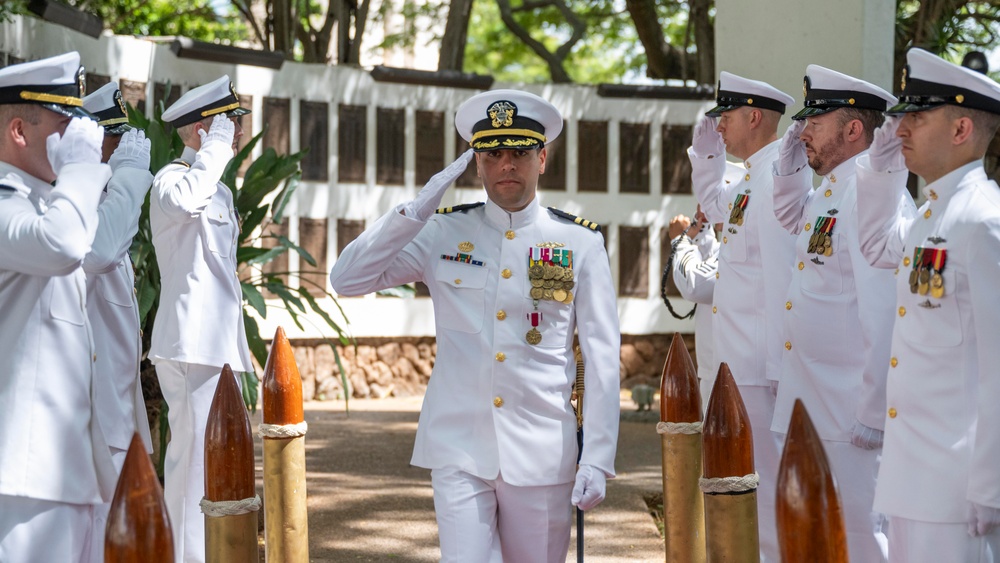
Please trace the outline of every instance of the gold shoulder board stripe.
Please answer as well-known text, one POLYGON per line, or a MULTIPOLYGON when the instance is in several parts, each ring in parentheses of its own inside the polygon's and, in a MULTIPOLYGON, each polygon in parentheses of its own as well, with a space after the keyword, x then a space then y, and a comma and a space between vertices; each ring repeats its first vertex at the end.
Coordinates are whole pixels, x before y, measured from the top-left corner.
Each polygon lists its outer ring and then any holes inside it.
POLYGON ((447 214, 460 211, 462 212, 479 207, 486 204, 483 202, 478 202, 476 203, 472 203, 462 204, 454 206, 440 208, 436 210, 436 214, 447 214))
POLYGON ((548 207, 549 212, 550 211, 558 217, 565 219, 594 231, 598 232, 602 232, 601 226, 597 223, 568 213, 552 207, 548 207))

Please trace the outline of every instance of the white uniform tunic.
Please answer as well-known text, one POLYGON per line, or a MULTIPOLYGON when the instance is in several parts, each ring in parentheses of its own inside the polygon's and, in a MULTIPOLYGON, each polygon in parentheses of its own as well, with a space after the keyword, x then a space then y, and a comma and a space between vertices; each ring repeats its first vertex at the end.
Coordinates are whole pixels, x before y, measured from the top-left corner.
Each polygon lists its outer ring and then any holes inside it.
POLYGON ((421 411, 412 463, 429 469, 455 468, 483 479, 495 479, 502 472, 504 482, 517 486, 554 485, 574 481, 577 459, 576 422, 569 400, 576 371, 572 345, 577 330, 586 370, 584 405, 584 446, 580 464, 592 465, 612 477, 618 430, 620 341, 615 294, 602 235, 563 219, 540 207, 536 199, 520 212, 508 213, 491 202, 468 210, 435 215, 424 223, 391 210, 345 249, 331 271, 331 282, 338 294, 359 295, 419 280, 428 285, 434 305, 438 354, 421 411), (569 304, 544 299, 538 301, 540 344, 530 346, 525 338, 532 326, 527 315, 535 311, 528 272, 529 251, 545 243, 561 243, 563 251, 572 251, 573 299, 569 304), (469 263, 445 258, 461 253, 471 255, 469 263))
POLYGON ((715 363, 727 362, 738 385, 767 386, 769 379, 777 380, 783 342, 781 338, 781 314, 784 310, 784 296, 790 280, 794 255, 794 237, 783 229, 773 215, 771 166, 777 155, 778 140, 759 150, 745 161, 746 172, 740 180, 726 185, 722 180, 727 161, 721 157, 699 158, 689 149, 694 191, 704 212, 712 223, 723 223, 722 240, 719 257, 719 274, 714 295, 714 345, 715 363), (741 226, 730 222, 732 208, 739 196, 748 196, 743 213, 744 221, 741 226))
POLYGON ((858 173, 861 246, 870 262, 878 267, 898 269, 895 322, 887 387, 887 415, 883 455, 876 492, 875 508, 892 516, 925 522, 958 523, 968 520, 970 501, 991 507, 1000 507, 1000 378, 1000 349, 996 337, 1000 323, 1000 299, 996 298, 1000 269, 1000 188, 985 175, 982 160, 960 167, 922 189, 928 199, 913 219, 901 217, 894 212, 905 188, 905 173, 883 174, 872 171, 866 158, 861 158, 858 173), (916 248, 924 249, 922 255, 946 250, 942 272, 944 295, 911 293, 909 281, 916 248))
POLYGON ((104 193, 98 210, 99 224, 93 245, 83 264, 87 277, 87 314, 94 330, 97 353, 95 395, 98 419, 110 447, 127 451, 134 433, 138 432, 145 446, 151 451, 150 435, 139 376, 139 366, 142 350, 139 322, 139 311, 134 291, 134 273, 128 252, 137 229, 143 199, 153 177, 148 170, 120 167, 113 175, 104 193))
MULTIPOLYGON (((888 365, 895 287, 892 271, 872 267, 862 255, 858 241, 858 226, 855 157, 847 160, 826 175, 818 189, 812 190, 812 171, 807 166, 794 175, 774 177, 775 215, 788 231, 797 235, 795 267, 784 306, 783 317, 784 356, 772 430, 786 434, 795 400, 801 398, 821 439, 849 443, 855 419, 872 428, 882 429, 884 425, 884 388, 888 365), (832 254, 828 256, 809 251, 810 241, 825 228, 831 241, 832 254)), ((908 197, 896 212, 911 218, 916 210, 908 197)))
POLYGON ((152 336, 149 357, 155 362, 160 359, 219 367, 228 363, 234 372, 253 371, 244 329, 241 287, 236 274, 236 244, 239 228, 230 189, 218 180, 232 156, 231 148, 221 143, 211 143, 198 151, 186 146, 180 159, 191 166, 171 163, 157 173, 151 193, 150 221, 161 279, 161 293, 152 336))
POLYGON ((94 422, 92 399, 95 355, 91 328, 85 312, 85 278, 81 265, 97 230, 99 197, 112 172, 103 164, 67 164, 54 187, 4 162, 0 164, 0 205, 0 356, 5 363, 0 382, 0 494, 73 504, 92 504, 111 499, 117 479, 100 426, 94 422))
POLYGON ((711 388, 705 386, 714 381, 717 371, 717 366, 712 359, 712 311, 713 295, 718 269, 718 260, 719 244, 711 225, 704 225, 693 240, 686 236, 679 237, 676 244, 672 267, 672 274, 676 287, 683 298, 697 304, 695 312, 695 348, 697 360, 699 380, 704 383, 701 390, 701 401, 703 410, 707 405, 711 388))

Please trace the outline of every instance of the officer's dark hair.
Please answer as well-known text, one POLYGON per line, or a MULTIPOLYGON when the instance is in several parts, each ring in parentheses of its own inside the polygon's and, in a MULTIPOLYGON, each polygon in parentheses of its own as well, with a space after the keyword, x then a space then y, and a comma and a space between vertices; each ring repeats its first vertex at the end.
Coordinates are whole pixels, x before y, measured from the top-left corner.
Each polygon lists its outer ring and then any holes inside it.
POLYGON ((50 111, 38 105, 34 104, 0 104, 0 124, 5 125, 15 118, 20 118, 32 125, 38 125, 41 121, 41 110, 50 111))
POLYGON ((986 111, 953 105, 948 105, 944 106, 949 113, 949 118, 954 120, 963 117, 968 117, 974 123, 973 133, 977 143, 981 143, 984 149, 986 149, 1000 127, 1000 115, 986 111))
POLYGON ((883 113, 875 110, 846 107, 840 110, 839 125, 842 127, 851 121, 858 120, 862 123, 866 140, 869 145, 873 142, 874 136, 874 131, 884 123, 885 117, 883 113))

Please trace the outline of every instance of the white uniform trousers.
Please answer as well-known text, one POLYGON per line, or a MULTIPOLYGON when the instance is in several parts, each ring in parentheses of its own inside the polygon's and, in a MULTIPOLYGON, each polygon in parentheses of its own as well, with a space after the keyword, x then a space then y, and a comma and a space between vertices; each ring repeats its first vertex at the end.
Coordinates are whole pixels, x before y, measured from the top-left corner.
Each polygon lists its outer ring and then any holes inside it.
POLYGON ((740 385, 738 388, 747 411, 753 433, 755 469, 759 476, 759 483, 757 491, 759 538, 760 543, 761 563, 778 563, 780 559, 776 528, 775 496, 777 471, 780 457, 774 435, 770 430, 771 422, 773 417, 775 401, 774 394, 769 386, 748 386, 740 385))
MULTIPOLYGON (((111 502, 95 505, 93 512, 93 529, 89 562, 93 563, 104 563, 104 543, 107 520, 110 512, 111 502)), ((114 447, 110 447, 112 459, 116 472, 120 477, 127 451, 114 447)))
POLYGON ((170 440, 166 450, 164 473, 164 496, 174 535, 175 556, 177 563, 203 563, 205 559, 204 520, 199 504, 204 495, 204 442, 207 420, 221 372, 221 367, 217 367, 163 360, 159 360, 155 365, 161 390, 168 407, 168 420, 170 427, 170 440))
POLYGON ((968 523, 933 523, 918 521, 897 517, 889 517, 888 535, 889 563, 991 563, 1000 562, 1000 529, 995 529, 990 535, 975 537, 968 536, 968 523))
MULTIPOLYGON (((874 493, 881 450, 866 450, 855 446, 849 442, 843 442, 823 440, 822 444, 836 482, 841 504, 847 538, 850 561, 865 563, 885 563, 887 559, 887 539, 885 531, 888 527, 885 516, 873 510, 874 493)), ((780 452, 783 448, 787 435, 779 433, 773 433, 780 452)))
POLYGON ((69 504, 15 496, 0 495, 0 563, 28 563, 51 562, 68 563, 86 561, 93 541, 92 534, 93 505, 69 504))
POLYGON ((570 500, 573 482, 558 485, 517 487, 504 482, 501 476, 494 480, 481 479, 466 472, 454 469, 433 469, 431 475, 443 563, 487 562, 492 563, 565 563, 568 551, 573 510, 570 500))

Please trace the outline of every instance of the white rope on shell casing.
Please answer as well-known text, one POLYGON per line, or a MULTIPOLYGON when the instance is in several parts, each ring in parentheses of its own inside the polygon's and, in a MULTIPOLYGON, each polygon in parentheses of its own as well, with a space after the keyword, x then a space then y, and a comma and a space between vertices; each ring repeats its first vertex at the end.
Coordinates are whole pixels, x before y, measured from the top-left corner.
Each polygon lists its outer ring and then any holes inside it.
POLYGON ((276 425, 261 423, 258 428, 258 435, 262 438, 292 438, 304 436, 307 432, 308 428, 308 424, 304 421, 299 423, 286 425, 276 425))
POLYGON ((699 486, 702 492, 707 493, 721 493, 744 492, 755 490, 758 486, 759 482, 759 475, 756 473, 742 476, 717 478, 699 478, 699 486))
POLYGON ((658 422, 656 428, 657 432, 660 434, 680 434, 687 435, 700 434, 702 431, 703 422, 682 422, 678 423, 674 422, 658 422))
POLYGON ((259 511, 261 506, 261 500, 258 494, 251 498, 233 501, 211 501, 204 497, 200 502, 201 512, 210 517, 219 517, 240 515, 259 511))

